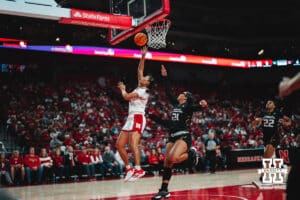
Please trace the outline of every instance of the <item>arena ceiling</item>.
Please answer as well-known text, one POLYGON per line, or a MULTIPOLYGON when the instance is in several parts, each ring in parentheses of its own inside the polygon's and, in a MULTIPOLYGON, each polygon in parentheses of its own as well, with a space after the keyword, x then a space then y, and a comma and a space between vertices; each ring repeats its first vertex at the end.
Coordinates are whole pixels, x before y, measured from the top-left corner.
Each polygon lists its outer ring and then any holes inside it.
MULTIPOLYGON (((300 3, 295 0, 287 0, 280 2, 274 2, 254 0, 250 1, 229 0, 225 1, 213 0, 171 0, 171 13, 168 18, 172 20, 172 26, 167 36, 168 46, 166 51, 184 51, 188 53, 229 57, 252 58, 269 58, 292 57, 299 56, 300 48, 300 3), (264 54, 258 55, 258 52, 264 48, 264 54)), ((96 45, 108 46, 107 37, 107 30, 103 29, 68 25, 62 25, 52 21, 41 20, 14 16, 0 15, 0 37, 20 38, 27 40, 31 44, 51 44, 96 45)), ((102 0, 101 6, 97 0, 84 1, 84 5, 80 4, 81 1, 75 0, 71 2, 78 8, 94 8, 106 12, 108 11, 108 0, 102 0)), ((134 47, 131 39, 128 40, 118 45, 118 47, 134 47)), ((57 2, 67 2, 61 1, 57 0, 57 2)))

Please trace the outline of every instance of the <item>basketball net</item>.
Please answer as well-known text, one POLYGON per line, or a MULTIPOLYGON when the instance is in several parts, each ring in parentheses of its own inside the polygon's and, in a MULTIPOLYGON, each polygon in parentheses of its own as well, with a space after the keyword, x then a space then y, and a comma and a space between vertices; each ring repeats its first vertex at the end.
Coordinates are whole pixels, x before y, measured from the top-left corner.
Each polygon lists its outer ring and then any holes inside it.
POLYGON ((163 20, 156 22, 150 25, 149 25, 145 28, 148 36, 148 41, 147 45, 152 48, 156 49, 165 48, 166 46, 166 36, 168 31, 171 24, 171 21, 167 19, 163 19, 163 20))

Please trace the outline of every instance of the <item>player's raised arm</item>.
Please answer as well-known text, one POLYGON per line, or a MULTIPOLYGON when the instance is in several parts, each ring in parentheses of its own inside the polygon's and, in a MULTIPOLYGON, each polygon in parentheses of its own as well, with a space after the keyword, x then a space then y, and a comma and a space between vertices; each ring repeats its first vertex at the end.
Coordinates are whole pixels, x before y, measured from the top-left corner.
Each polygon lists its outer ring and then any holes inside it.
POLYGON ((148 49, 147 46, 144 46, 141 51, 142 55, 142 56, 140 60, 137 73, 138 77, 139 82, 144 76, 144 66, 146 54, 148 49))
POLYGON ((177 98, 173 95, 171 86, 169 81, 167 77, 168 77, 167 72, 167 71, 164 65, 161 65, 161 75, 162 75, 165 87, 166 93, 172 105, 176 105, 178 102, 177 103, 177 98))
POLYGON ((153 114, 149 114, 149 118, 158 124, 159 124, 167 128, 169 128, 169 124, 170 124, 169 120, 164 120, 157 116, 153 114))
POLYGON ((118 87, 120 90, 124 99, 128 101, 129 101, 134 98, 138 98, 140 96, 135 92, 127 93, 126 90, 126 86, 123 82, 119 82, 118 85, 118 87))
POLYGON ((202 100, 198 102, 200 103, 199 104, 195 104, 191 106, 191 110, 194 111, 200 111, 204 109, 205 107, 206 109, 208 105, 206 100, 202 100))

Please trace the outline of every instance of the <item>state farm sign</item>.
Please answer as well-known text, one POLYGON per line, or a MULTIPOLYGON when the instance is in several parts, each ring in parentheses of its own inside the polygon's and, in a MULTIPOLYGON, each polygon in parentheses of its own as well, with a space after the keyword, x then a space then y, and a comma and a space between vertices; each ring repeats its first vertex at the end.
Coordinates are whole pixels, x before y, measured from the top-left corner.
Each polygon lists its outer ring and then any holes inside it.
POLYGON ((70 18, 61 18, 59 22, 62 23, 67 24, 71 24, 87 26, 101 27, 108 28, 128 29, 132 27, 132 16, 117 15, 98 12, 92 11, 83 10, 75 9, 71 9, 70 18))
POLYGON ((82 10, 72 9, 71 12, 71 18, 74 19, 88 20, 91 21, 107 22, 111 21, 111 17, 113 16, 108 16, 111 14, 107 14, 99 12, 95 12, 82 10))

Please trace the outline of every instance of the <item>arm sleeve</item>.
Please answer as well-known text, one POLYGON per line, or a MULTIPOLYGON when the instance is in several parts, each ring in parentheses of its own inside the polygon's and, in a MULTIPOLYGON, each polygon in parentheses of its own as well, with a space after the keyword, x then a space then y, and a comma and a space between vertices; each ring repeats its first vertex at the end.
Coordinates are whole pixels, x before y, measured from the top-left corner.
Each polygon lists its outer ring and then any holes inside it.
POLYGON ((203 110, 202 106, 198 104, 194 104, 190 106, 190 109, 192 112, 199 111, 203 110))
POLYGON ((172 105, 176 105, 177 103, 177 98, 173 95, 171 85, 169 79, 167 77, 163 77, 163 80, 167 96, 169 99, 172 105))
POLYGON ((164 126, 168 128, 169 125, 169 121, 168 120, 164 120, 157 116, 153 114, 149 114, 149 118, 156 122, 157 123, 164 126))

